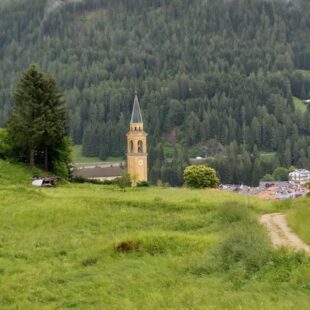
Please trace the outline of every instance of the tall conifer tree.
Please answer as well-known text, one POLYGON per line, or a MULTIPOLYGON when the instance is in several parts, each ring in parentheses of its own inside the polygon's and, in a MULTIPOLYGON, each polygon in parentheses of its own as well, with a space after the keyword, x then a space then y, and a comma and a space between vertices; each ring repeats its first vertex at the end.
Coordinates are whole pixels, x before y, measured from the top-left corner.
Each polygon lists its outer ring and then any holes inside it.
MULTIPOLYGON (((14 107, 7 125, 10 139, 15 147, 21 149, 24 153, 28 153, 30 166, 33 166, 37 157, 44 153, 44 166, 47 171, 51 166, 49 158, 49 154, 55 154, 55 150, 66 137, 67 131, 67 123, 64 102, 57 86, 56 82, 50 75, 42 73, 37 70, 36 66, 32 65, 24 74, 18 84, 14 96, 14 107)), ((52 162, 56 158, 51 158, 52 162)))

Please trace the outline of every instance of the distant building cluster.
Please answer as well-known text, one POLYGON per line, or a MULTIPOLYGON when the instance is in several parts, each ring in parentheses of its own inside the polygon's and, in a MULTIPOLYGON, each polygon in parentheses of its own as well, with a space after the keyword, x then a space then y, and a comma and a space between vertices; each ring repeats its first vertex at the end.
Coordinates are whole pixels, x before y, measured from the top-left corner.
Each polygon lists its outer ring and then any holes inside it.
POLYGON ((289 174, 289 182, 292 184, 300 185, 304 185, 309 182, 310 182, 310 171, 303 169, 298 169, 300 170, 296 170, 290 173, 289 174))
POLYGON ((254 195, 264 199, 273 200, 280 200, 297 198, 306 195, 309 191, 305 185, 310 181, 310 171, 303 169, 299 169, 289 173, 289 181, 261 181, 258 187, 253 187, 241 185, 221 185, 220 188, 223 191, 237 192, 241 194, 254 195))

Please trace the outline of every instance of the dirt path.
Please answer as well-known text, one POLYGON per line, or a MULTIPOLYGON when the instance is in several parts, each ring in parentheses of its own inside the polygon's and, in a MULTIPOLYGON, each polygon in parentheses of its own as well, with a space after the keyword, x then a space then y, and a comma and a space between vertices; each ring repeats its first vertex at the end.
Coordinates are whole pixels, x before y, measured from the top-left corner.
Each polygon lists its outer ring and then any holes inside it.
POLYGON ((281 247, 281 246, 294 248, 296 250, 303 250, 310 254, 310 246, 303 241, 288 227, 286 219, 284 214, 279 213, 272 214, 268 214, 262 215, 260 219, 260 223, 264 225, 267 229, 272 241, 273 245, 277 247, 281 247))

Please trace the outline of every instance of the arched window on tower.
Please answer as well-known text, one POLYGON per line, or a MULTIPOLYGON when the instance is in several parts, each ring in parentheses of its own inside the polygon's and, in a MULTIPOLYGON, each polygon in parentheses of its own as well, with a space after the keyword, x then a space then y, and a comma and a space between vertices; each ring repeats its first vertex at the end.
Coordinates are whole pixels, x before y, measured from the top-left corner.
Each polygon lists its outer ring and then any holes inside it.
POLYGON ((134 145, 133 141, 130 141, 130 152, 133 153, 134 149, 134 145))
POLYGON ((140 139, 138 142, 138 153, 143 153, 143 143, 140 139))

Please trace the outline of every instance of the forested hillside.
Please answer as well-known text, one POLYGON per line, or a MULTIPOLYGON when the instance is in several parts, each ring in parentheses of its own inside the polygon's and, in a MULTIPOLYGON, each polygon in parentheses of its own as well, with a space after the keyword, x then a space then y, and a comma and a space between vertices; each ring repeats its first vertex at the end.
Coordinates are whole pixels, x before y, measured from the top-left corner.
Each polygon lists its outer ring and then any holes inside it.
POLYGON ((302 99, 310 99, 310 2, 306 0, 287 1, 273 0, 141 0, 137 1, 119 0, 51 1, 37 0, 11 1, 1 1, 0 18, 0 126, 4 126, 12 105, 11 95, 19 74, 33 63, 37 63, 42 70, 50 71, 58 80, 65 97, 69 113, 70 131, 74 143, 83 145, 84 154, 98 156, 103 159, 109 156, 122 156, 125 152, 125 136, 128 126, 135 88, 137 88, 144 115, 145 127, 149 133, 150 175, 153 183, 159 179, 180 185, 183 168, 190 153, 194 148, 199 155, 212 155, 211 164, 217 168, 223 182, 244 182, 248 184, 256 184, 259 178, 281 165, 288 167, 292 165, 310 168, 310 110, 302 111, 294 106, 293 96, 302 99), (261 152, 275 152, 276 156, 261 156, 261 152))

